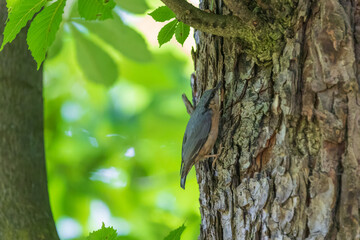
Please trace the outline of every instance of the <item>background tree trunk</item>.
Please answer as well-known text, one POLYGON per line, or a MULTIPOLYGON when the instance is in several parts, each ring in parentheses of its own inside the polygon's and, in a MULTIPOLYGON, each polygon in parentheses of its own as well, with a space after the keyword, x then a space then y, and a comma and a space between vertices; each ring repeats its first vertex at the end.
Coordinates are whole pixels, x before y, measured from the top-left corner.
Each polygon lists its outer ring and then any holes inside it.
MULTIPOLYGON (((360 239, 360 96, 359 91, 360 43, 360 2, 353 0, 306 0, 292 1, 294 6, 290 7, 278 0, 255 1, 265 11, 279 11, 290 18, 293 28, 283 40, 282 52, 273 55, 272 63, 257 64, 243 51, 240 40, 219 37, 196 31, 197 51, 193 54, 196 73, 196 78, 192 86, 194 99, 198 100, 204 90, 214 86, 223 79, 225 88, 219 137, 213 152, 221 152, 214 171, 208 159, 196 165, 200 194, 200 208, 202 217, 200 239, 360 239), (220 150, 220 142, 225 149, 220 150)), ((216 13, 231 14, 234 10, 227 8, 220 0, 215 2, 216 13)), ((211 0, 203 0, 199 6, 203 9, 209 9, 211 0)))
MULTIPOLYGON (((5 240, 29 239, 40 240, 53 240, 58 238, 49 203, 47 187, 47 179, 45 165, 43 129, 42 71, 36 71, 36 65, 27 48, 26 39, 26 31, 22 31, 12 43, 6 46, 0 55, 0 239, 5 240)), ((0 0, 0 33, 4 31, 4 24, 7 16, 6 1, 0 0)))

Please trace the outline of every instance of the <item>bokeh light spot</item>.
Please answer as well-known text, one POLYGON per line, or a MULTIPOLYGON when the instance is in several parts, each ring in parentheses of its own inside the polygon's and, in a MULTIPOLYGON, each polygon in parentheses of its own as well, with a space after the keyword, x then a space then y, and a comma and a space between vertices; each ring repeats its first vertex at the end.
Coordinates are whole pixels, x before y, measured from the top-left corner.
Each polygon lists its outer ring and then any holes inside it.
POLYGON ((61 108, 61 114, 63 119, 69 122, 72 122, 77 120, 81 118, 83 114, 83 110, 81 106, 78 103, 68 101, 64 103, 61 108))
POLYGON ((80 224, 75 220, 71 218, 67 217, 63 217, 59 219, 56 224, 57 226, 58 233, 61 239, 70 239, 78 237, 82 234, 82 228, 80 224))
POLYGON ((140 112, 148 106, 150 102, 150 96, 148 90, 142 86, 134 84, 129 83, 125 81, 121 81, 108 91, 111 97, 117 111, 124 113, 128 115, 132 115, 140 112))
POLYGON ((90 178, 91 180, 96 181, 100 181, 104 183, 108 184, 112 187, 117 188, 121 188, 126 187, 127 183, 127 176, 125 172, 121 170, 114 167, 109 167, 111 168, 104 168, 100 169, 95 172, 93 172, 90 178))
POLYGON ((131 148, 127 149, 126 153, 124 154, 125 156, 130 158, 135 156, 135 150, 132 146, 131 148))

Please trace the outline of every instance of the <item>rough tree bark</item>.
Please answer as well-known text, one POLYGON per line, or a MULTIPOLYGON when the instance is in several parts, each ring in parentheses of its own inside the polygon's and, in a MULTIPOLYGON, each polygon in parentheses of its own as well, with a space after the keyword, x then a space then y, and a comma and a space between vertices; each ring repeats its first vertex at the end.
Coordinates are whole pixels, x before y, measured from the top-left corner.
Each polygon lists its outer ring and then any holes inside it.
MULTIPOLYGON (((225 38, 197 31, 195 35, 197 48, 193 55, 196 78, 192 84, 194 100, 198 100, 204 90, 213 87, 220 81, 224 81, 224 94, 220 131, 214 152, 221 152, 215 168, 211 169, 211 159, 196 165, 200 194, 201 228, 200 239, 360 239, 360 94, 359 90, 360 76, 360 3, 355 0, 295 0, 291 1, 271 0, 215 0, 215 10, 216 14, 231 15, 242 11, 230 7, 240 3, 253 13, 261 11, 265 16, 282 16, 280 24, 287 28, 279 42, 280 51, 273 51, 270 60, 260 61, 258 55, 254 57, 240 38, 225 38), (225 149, 219 150, 220 142, 225 149)), ((209 9, 211 0, 202 0, 199 9, 209 9)))
MULTIPOLYGON (((43 129, 42 71, 36 71, 36 65, 27 48, 26 39, 26 28, 18 36, 12 43, 6 46, 0 55, 0 239, 5 240, 53 240, 58 238, 49 203, 47 187, 47 179, 45 165, 43 129)), ((0 33, 4 31, 4 24, 7 16, 6 1, 0 0, 0 33)))

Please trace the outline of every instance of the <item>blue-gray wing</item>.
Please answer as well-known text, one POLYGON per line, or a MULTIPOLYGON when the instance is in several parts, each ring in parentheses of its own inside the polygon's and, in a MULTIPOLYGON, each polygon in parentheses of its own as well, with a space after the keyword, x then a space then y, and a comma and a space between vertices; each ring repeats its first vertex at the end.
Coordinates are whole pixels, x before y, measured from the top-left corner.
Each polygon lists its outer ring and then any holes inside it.
POLYGON ((210 132, 211 126, 211 120, 212 122, 211 115, 212 115, 210 110, 203 112, 198 112, 195 110, 192 115, 187 125, 183 140, 182 151, 182 166, 185 159, 188 161, 196 157, 200 149, 202 148, 206 141, 210 132))

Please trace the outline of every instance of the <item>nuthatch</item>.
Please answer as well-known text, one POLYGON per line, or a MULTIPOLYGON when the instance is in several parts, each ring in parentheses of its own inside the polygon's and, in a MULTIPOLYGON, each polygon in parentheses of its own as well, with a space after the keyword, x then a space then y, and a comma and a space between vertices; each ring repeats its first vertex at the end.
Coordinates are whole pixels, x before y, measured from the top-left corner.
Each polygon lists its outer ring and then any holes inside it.
POLYGON ((183 96, 188 112, 192 114, 187 125, 183 140, 182 149, 182 158, 180 174, 181 176, 181 187, 185 189, 186 178, 193 165, 200 160, 214 155, 208 155, 212 149, 216 141, 218 134, 220 112, 219 95, 218 91, 221 85, 221 81, 215 88, 205 91, 198 104, 194 110, 184 94, 183 96))

